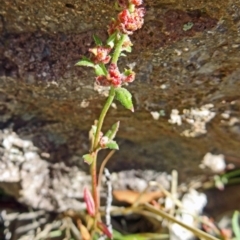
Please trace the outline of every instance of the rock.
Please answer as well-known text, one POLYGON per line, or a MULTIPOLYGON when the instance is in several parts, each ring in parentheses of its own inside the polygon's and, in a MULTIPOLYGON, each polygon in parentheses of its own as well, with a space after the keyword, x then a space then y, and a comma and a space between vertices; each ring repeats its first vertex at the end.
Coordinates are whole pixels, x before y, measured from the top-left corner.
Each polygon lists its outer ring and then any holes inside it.
MULTIPOLYGON (((110 171, 117 171, 129 169, 153 169, 157 171, 167 171, 174 168, 178 170, 182 180, 204 172, 198 167, 205 153, 212 152, 225 155, 226 160, 236 158, 240 153, 239 142, 240 138, 239 123, 240 116, 239 79, 239 48, 240 44, 239 29, 240 4, 236 2, 217 0, 205 2, 197 2, 189 0, 169 1, 145 0, 147 12, 144 27, 132 36, 134 43, 134 51, 126 58, 121 60, 121 67, 134 63, 137 76, 136 81, 127 87, 133 94, 136 112, 132 114, 117 104, 117 108, 112 108, 103 129, 120 119, 121 123, 119 134, 120 150, 109 163, 110 171), (195 118, 182 117, 182 125, 168 123, 173 109, 177 110, 180 117, 209 105, 213 106, 209 112, 214 115, 201 126, 200 134, 192 134, 195 118), (153 119, 151 112, 159 112, 158 120, 153 119), (226 112, 230 115, 228 119, 221 116, 226 112)), ((31 0, 24 0, 11 4, 6 1, 0 7, 0 125, 1 129, 11 127, 21 138, 31 140, 42 152, 50 154, 47 163, 55 164, 63 162, 68 167, 76 166, 85 171, 87 167, 80 156, 88 151, 87 131, 98 116, 105 97, 94 91, 94 76, 92 70, 73 66, 82 56, 88 54, 88 48, 93 45, 92 35, 96 34, 106 40, 106 25, 115 14, 113 1, 58 1, 38 2, 31 0)))
POLYGON ((83 200, 83 189, 84 185, 90 185, 90 176, 86 176, 84 172, 80 171, 76 166, 71 168, 67 167, 63 162, 51 164, 47 160, 48 155, 40 152, 30 141, 20 139, 16 133, 4 130, 6 131, 0 133, 0 137, 4 139, 0 149, 1 154, 0 169, 0 187, 4 190, 6 194, 10 195, 25 205, 30 206, 34 208, 43 209, 47 211, 59 211, 61 212, 69 209, 80 210, 85 208, 85 204, 78 200, 83 200))

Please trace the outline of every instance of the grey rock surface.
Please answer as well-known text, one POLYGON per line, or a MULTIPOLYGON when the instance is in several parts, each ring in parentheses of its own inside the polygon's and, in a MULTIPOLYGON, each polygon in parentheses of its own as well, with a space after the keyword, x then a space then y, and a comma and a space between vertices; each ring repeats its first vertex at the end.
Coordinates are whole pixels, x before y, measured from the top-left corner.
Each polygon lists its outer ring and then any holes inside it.
MULTIPOLYGON (((135 114, 130 113, 117 104, 117 108, 112 108, 107 119, 105 127, 119 120, 122 121, 118 135, 121 149, 108 164, 111 171, 119 171, 129 169, 153 169, 157 171, 167 171, 177 168, 182 180, 204 172, 198 167, 204 155, 208 152, 223 154, 228 161, 239 165, 240 145, 240 83, 239 79, 240 69, 240 1, 234 0, 193 1, 189 0, 172 1, 145 0, 147 12, 144 27, 133 36, 134 50, 129 56, 121 61, 121 68, 128 64, 134 64, 138 79, 127 88, 134 94, 135 114)), ((93 45, 92 36, 94 32, 106 40, 106 25, 115 14, 113 1, 54 1, 17 0, 12 3, 4 1, 0 7, 0 129, 10 128, 21 138, 29 140, 42 152, 46 153, 50 156, 42 162, 38 157, 34 158, 40 164, 63 165, 69 168, 87 169, 81 156, 88 151, 88 143, 87 132, 99 113, 105 97, 94 90, 94 74, 90 69, 73 66, 87 51, 93 45)), ((9 152, 8 162, 11 156, 9 152)))

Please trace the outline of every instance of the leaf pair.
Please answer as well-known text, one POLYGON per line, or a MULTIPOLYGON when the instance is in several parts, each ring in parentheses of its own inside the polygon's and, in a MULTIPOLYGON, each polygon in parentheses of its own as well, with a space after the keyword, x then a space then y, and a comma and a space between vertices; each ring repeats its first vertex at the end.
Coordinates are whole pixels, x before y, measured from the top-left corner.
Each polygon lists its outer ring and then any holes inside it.
POLYGON ((82 60, 81 60, 74 65, 78 66, 82 66, 91 67, 95 69, 95 74, 98 76, 107 76, 108 72, 104 64, 100 63, 101 64, 95 64, 89 59, 85 57, 83 57, 82 60))
POLYGON ((134 111, 134 109, 132 101, 132 96, 130 92, 126 89, 121 87, 117 88, 116 87, 115 92, 116 93, 115 97, 125 108, 131 110, 133 113, 134 111))
MULTIPOLYGON (((106 148, 117 150, 119 149, 119 147, 117 143, 112 139, 114 139, 119 128, 120 123, 118 120, 118 122, 112 125, 112 126, 107 132, 100 140, 99 146, 97 150, 103 149, 106 148), (105 141, 107 142, 103 142, 103 140, 105 141)), ((83 157, 84 161, 90 165, 93 162, 96 155, 96 152, 94 152, 87 154, 83 155, 83 157)), ((93 125, 91 130, 94 137, 95 137, 96 131, 96 127, 97 126, 93 125)))

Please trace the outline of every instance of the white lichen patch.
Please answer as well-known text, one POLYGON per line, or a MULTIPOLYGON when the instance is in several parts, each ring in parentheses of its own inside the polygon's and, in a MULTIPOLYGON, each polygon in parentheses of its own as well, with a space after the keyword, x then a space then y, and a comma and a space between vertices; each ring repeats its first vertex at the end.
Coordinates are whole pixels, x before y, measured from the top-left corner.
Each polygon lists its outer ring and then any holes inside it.
POLYGON ((170 115, 169 123, 173 124, 182 125, 182 117, 183 116, 179 115, 179 111, 176 109, 172 109, 172 111, 170 115))
MULTIPOLYGON (((178 220, 189 226, 196 228, 196 221, 197 217, 201 214, 204 207, 207 203, 207 198, 205 194, 204 193, 200 193, 193 189, 192 189, 187 193, 186 193, 182 199, 182 207, 181 209, 182 213, 177 215, 176 218, 178 220)), ((195 239, 194 234, 185 228, 184 228, 176 223, 173 223, 170 227, 170 239, 173 240, 190 240, 195 239)))
POLYGON ((218 173, 224 171, 226 167, 225 159, 223 154, 216 155, 209 153, 208 153, 203 157, 202 164, 199 166, 202 168, 208 167, 209 168, 215 173, 218 173))
POLYGON ((240 120, 236 117, 231 117, 228 123, 229 126, 233 126, 238 123, 240 122, 240 120))
POLYGON ((80 104, 81 107, 84 108, 88 107, 89 105, 89 100, 88 102, 85 98, 80 104))
POLYGON ((222 113, 221 116, 223 119, 221 120, 221 124, 229 129, 230 132, 239 136, 240 134, 240 120, 239 118, 235 116, 231 116, 231 112, 230 111, 226 111, 222 113))
POLYGON ((182 114, 180 115, 178 110, 177 109, 173 109, 170 116, 169 122, 172 124, 182 125, 182 122, 188 123, 191 127, 187 129, 186 129, 180 134, 186 137, 195 137, 200 136, 207 133, 206 124, 215 117, 216 113, 211 109, 215 106, 212 104, 206 104, 199 108, 184 109, 182 114))
POLYGON ((85 207, 84 203, 78 200, 82 197, 83 184, 90 186, 90 176, 87 176, 76 167, 69 168, 66 164, 62 162, 52 163, 40 157, 48 158, 50 157, 50 153, 41 152, 41 150, 35 146, 31 140, 22 139, 18 134, 9 129, 0 130, 0 188, 4 190, 6 194, 8 194, 14 197, 20 202, 25 204, 30 207, 35 208, 44 209, 48 211, 64 211, 69 208, 74 209, 84 209, 85 207))
POLYGON ((163 109, 159 111, 151 111, 150 113, 152 116, 154 120, 159 120, 160 117, 162 117, 166 116, 166 114, 164 110, 163 109))
POLYGON ((231 118, 230 117, 230 111, 226 111, 221 114, 222 118, 227 119, 231 118))
POLYGON ((150 112, 154 120, 158 120, 160 117, 160 113, 156 111, 151 111, 153 112, 150 112))

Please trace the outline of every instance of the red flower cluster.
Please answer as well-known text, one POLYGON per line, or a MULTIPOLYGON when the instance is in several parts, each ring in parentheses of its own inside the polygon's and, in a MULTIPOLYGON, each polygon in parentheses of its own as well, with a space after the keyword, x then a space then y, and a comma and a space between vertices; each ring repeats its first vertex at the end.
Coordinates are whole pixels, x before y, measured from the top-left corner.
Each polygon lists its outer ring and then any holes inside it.
POLYGON ((143 3, 143 1, 141 0, 129 0, 130 3, 135 5, 136 6, 142 5, 143 3))
POLYGON ((144 19, 143 19, 145 12, 144 8, 135 8, 133 12, 131 14, 130 11, 128 9, 124 9, 118 16, 118 19, 120 23, 119 28, 121 32, 127 34, 131 34, 138 29, 140 29, 142 26, 144 22, 144 19))
POLYGON ((129 4, 134 4, 132 5, 138 6, 142 5, 143 1, 144 0, 118 0, 119 7, 120 6, 124 8, 127 8, 129 4))
POLYGON ((130 74, 126 76, 124 74, 123 81, 125 83, 130 83, 134 81, 135 79, 135 74, 136 76, 135 72, 131 71, 131 73, 130 74))
POLYGON ((111 56, 107 55, 110 53, 111 49, 112 48, 107 47, 97 46, 97 47, 90 49, 89 48, 89 52, 93 53, 94 54, 94 58, 92 59, 95 64, 101 63, 105 64, 109 63, 109 62, 111 58, 111 56))
MULTIPOLYGON (((144 22, 145 9, 139 6, 143 4, 143 0, 118 0, 118 4, 124 9, 119 13, 117 19, 112 21, 108 29, 109 36, 110 35, 116 32, 116 31, 121 34, 130 35, 136 30, 141 28, 144 22)), ((135 73, 131 70, 125 70, 124 74, 120 72, 116 64, 112 63, 108 66, 108 71, 107 75, 103 75, 96 77, 96 84, 103 86, 108 86, 119 87, 123 84, 133 82, 135 78, 135 73)), ((101 64, 99 63, 108 64, 110 61, 111 57, 109 54, 112 49, 109 47, 97 46, 88 50, 94 55, 91 60, 95 64, 101 64)), ((129 37, 130 36, 126 36, 123 44, 122 45, 122 51, 127 50, 133 45, 129 37)), ((119 34, 118 34, 117 38, 119 38, 119 34)))
POLYGON ((135 78, 135 72, 131 71, 130 71, 128 75, 121 74, 117 66, 118 65, 111 63, 108 69, 108 75, 106 76, 98 76, 96 79, 96 83, 102 86, 109 86, 120 87, 122 84, 127 83, 133 82, 135 78))
MULTIPOLYGON (((135 31, 141 28, 144 22, 144 20, 143 18, 145 14, 145 9, 143 8, 137 8, 135 7, 131 13, 130 10, 126 8, 121 12, 119 13, 118 18, 117 20, 113 20, 109 26, 108 28, 108 32, 110 35, 113 34, 116 30, 121 32, 121 33, 130 35, 131 34, 135 31)), ((142 4, 142 1, 138 0, 132 0, 129 2, 135 5, 136 6, 140 6, 138 5, 142 4)), ((123 2, 119 4, 122 6, 125 6, 126 1, 122 1, 123 2)))

